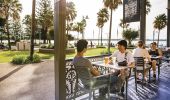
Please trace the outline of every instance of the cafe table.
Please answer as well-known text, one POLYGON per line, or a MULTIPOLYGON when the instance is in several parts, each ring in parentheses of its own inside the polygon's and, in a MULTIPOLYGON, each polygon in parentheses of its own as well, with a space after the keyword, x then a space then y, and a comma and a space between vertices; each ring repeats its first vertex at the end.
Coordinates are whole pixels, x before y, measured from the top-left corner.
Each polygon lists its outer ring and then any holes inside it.
MULTIPOLYGON (((126 66, 118 66, 118 64, 117 63, 113 64, 105 64, 104 61, 94 61, 96 62, 92 62, 92 65, 99 68, 103 71, 104 69, 105 73, 110 73, 108 72, 112 69, 119 70, 123 69, 127 69, 130 67, 126 66)), ((127 93, 128 81, 128 77, 126 77, 126 100, 127 98, 127 93)))

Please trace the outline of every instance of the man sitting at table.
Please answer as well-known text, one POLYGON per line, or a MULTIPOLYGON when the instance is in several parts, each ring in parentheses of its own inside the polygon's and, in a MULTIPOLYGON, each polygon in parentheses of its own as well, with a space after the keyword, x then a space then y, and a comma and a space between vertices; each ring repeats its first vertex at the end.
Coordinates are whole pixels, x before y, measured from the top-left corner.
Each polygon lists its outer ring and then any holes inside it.
MULTIPOLYGON (((127 66, 130 67, 134 67, 134 59, 132 53, 130 51, 126 50, 127 48, 127 41, 125 40, 120 40, 117 44, 118 46, 118 50, 113 53, 111 57, 116 57, 117 62, 127 61, 127 66)), ((118 88, 117 86, 118 90, 120 90, 122 95, 123 95, 124 89, 124 85, 125 79, 129 74, 128 75, 128 70, 120 70, 120 74, 118 75, 119 77, 118 88)))
MULTIPOLYGON (((77 53, 73 60, 73 64, 75 67, 78 66, 82 66, 90 68, 90 69, 92 76, 99 76, 101 74, 96 68, 92 67, 92 65, 90 61, 86 58, 85 59, 84 54, 87 50, 87 46, 88 42, 86 40, 82 39, 78 41, 77 44, 77 53)), ((107 88, 101 88, 103 89, 99 89, 99 94, 101 98, 104 97, 107 92, 107 88)), ((106 77, 102 77, 97 81, 100 82, 98 81, 103 82, 104 82, 108 81, 109 77, 107 76, 106 77)), ((115 83, 113 82, 116 82, 117 78, 116 80, 116 77, 114 77, 114 74, 111 78, 111 85, 115 83)))
MULTIPOLYGON (((162 53, 160 49, 157 48, 157 44, 158 43, 154 42, 152 44, 151 42, 151 47, 149 51, 148 51, 151 56, 153 57, 157 57, 161 58, 162 57, 162 53)), ((152 60, 152 64, 153 76, 154 79, 152 80, 156 80, 156 65, 157 61, 156 60, 152 60)))
MULTIPOLYGON (((143 41, 138 41, 138 47, 137 48, 133 50, 133 53, 134 57, 143 57, 149 62, 151 62, 150 56, 148 52, 144 47, 144 45, 143 41)), ((147 81, 147 79, 146 74, 148 70, 144 69, 144 80, 147 81)), ((144 65, 146 65, 146 68, 151 66, 149 64, 151 63, 149 63, 144 65)), ((137 80, 139 77, 139 73, 137 73, 137 80)))

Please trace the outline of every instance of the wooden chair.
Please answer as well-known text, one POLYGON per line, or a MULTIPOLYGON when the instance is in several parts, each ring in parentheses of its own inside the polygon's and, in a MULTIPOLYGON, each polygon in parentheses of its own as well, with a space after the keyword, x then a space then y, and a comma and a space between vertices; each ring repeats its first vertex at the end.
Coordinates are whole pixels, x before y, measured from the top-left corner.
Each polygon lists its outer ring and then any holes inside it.
MULTIPOLYGON (((142 88, 144 83, 144 70, 149 70, 149 82, 150 82, 150 68, 151 68, 151 66, 148 67, 145 65, 144 57, 134 57, 135 60, 135 74, 136 72, 141 72, 143 74, 143 78, 142 78, 142 88)), ((136 85, 136 90, 137 90, 137 82, 135 82, 135 85, 136 85)), ((137 77, 135 77, 136 79, 137 77)), ((135 76, 137 76, 135 75, 135 76)))
POLYGON ((76 69, 77 77, 76 87, 76 91, 75 93, 79 92, 78 91, 78 80, 83 84, 83 88, 82 89, 88 93, 89 93, 89 100, 93 99, 92 98, 92 96, 94 99, 95 93, 94 95, 95 90, 99 90, 98 89, 107 87, 108 89, 108 99, 110 100, 110 77, 109 73, 108 75, 102 75, 94 77, 91 75, 90 68, 83 66, 76 66, 75 69, 76 69), (91 95, 93 94, 93 96, 91 95), (101 79, 102 78, 104 79, 101 79))

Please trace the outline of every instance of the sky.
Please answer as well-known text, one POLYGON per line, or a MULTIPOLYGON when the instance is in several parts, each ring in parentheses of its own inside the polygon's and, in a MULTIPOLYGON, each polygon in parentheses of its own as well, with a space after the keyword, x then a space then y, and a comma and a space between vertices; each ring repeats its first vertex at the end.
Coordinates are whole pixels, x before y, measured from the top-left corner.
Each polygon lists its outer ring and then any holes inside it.
MULTIPOLYGON (((77 16, 74 22, 81 21, 82 17, 88 15, 89 19, 87 19, 87 25, 85 29, 85 37, 86 39, 93 38, 98 38, 98 34, 99 30, 97 26, 96 27, 97 19, 97 13, 100 9, 104 7, 103 4, 102 0, 67 0, 67 2, 71 1, 75 3, 76 8, 77 12, 77 16), (94 30, 94 34, 93 36, 93 32, 94 30)), ((165 13, 167 16, 167 9, 166 11, 167 5, 167 0, 150 0, 151 4, 152 5, 151 10, 147 16, 146 17, 146 36, 147 40, 148 38, 152 39, 153 31, 153 22, 156 16, 160 14, 165 13)), ((119 28, 120 19, 122 19, 123 15, 123 6, 119 6, 114 12, 113 10, 113 15, 112 20, 113 18, 112 29, 112 39, 116 39, 117 37, 117 30, 118 32, 118 38, 121 38, 121 34, 122 30, 120 26, 119 28)), ((23 10, 21 14, 21 18, 25 18, 23 17, 27 14, 31 14, 32 8, 32 0, 19 0, 23 7, 23 10)), ((104 25, 103 30, 103 38, 107 38, 108 37, 109 29, 109 21, 104 25)), ((135 29, 139 29, 140 25, 139 21, 134 23, 130 23, 130 28, 135 29)), ((165 27, 162 31, 161 29, 160 38, 162 39, 166 39, 167 30, 165 27)), ((72 35, 76 37, 77 37, 77 33, 76 32, 72 32, 72 35)), ((157 31, 155 34, 155 38, 157 38, 157 31)), ((53 6, 54 1, 52 0, 51 1, 53 6)), ((110 15, 110 12, 109 13, 110 15)))

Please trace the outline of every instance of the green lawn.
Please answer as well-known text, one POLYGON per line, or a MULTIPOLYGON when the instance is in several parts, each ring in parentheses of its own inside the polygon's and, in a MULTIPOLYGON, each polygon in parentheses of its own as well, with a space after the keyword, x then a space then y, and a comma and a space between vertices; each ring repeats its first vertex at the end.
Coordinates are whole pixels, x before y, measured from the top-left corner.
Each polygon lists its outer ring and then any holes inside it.
MULTIPOLYGON (((0 51, 0 63, 3 63, 10 62, 14 56, 18 55, 22 55, 27 56, 29 55, 29 51, 0 51)), ((53 54, 46 54, 38 53, 36 50, 35 53, 39 55, 42 59, 49 59, 53 57, 53 54)))
MULTIPOLYGON (((94 56, 101 55, 102 52, 107 52, 107 48, 89 48, 85 54, 84 56, 94 56)), ((66 58, 72 58, 76 55, 74 54, 70 54, 66 55, 66 58)), ((116 48, 111 48, 111 52, 113 52, 115 49, 116 48)))
MULTIPOLYGON (((15 55, 25 55, 25 56, 29 55, 29 51, 0 51, 0 63, 3 63, 10 62, 15 55)), ((85 52, 85 56, 92 56, 101 55, 102 52, 106 52, 107 50, 107 48, 93 48, 91 49, 92 48, 88 49, 86 53, 85 52)), ((39 55, 42 59, 51 59, 55 56, 52 54, 42 53, 38 53, 36 50, 35 53, 39 55)), ((72 58, 76 55, 74 54, 70 54, 66 55, 66 58, 72 58)), ((116 48, 111 48, 112 53, 115 49, 116 48)))

